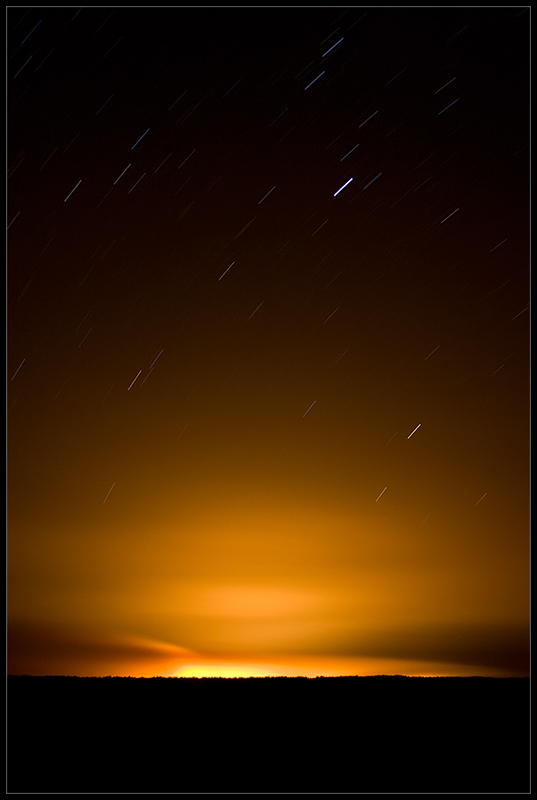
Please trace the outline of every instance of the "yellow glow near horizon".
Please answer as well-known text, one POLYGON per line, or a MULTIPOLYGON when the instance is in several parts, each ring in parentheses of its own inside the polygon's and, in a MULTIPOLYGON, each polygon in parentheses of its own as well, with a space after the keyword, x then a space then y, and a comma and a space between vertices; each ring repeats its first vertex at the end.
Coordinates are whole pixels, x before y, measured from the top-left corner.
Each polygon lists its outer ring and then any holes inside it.
POLYGON ((283 659, 278 662, 270 663, 243 662, 224 659, 192 662, 170 669, 165 677, 202 678, 222 678, 303 677, 307 678, 392 675, 399 675, 411 677, 466 677, 478 675, 492 677, 510 677, 512 672, 496 668, 492 668, 485 671, 477 665, 424 661, 414 661, 399 659, 324 657, 326 658, 304 657, 287 661, 283 659))
POLYGON ((280 671, 263 666, 235 664, 224 664, 193 664, 181 667, 175 672, 174 677, 193 677, 200 678, 204 677, 211 678, 236 678, 259 677, 269 677, 281 675, 280 671))

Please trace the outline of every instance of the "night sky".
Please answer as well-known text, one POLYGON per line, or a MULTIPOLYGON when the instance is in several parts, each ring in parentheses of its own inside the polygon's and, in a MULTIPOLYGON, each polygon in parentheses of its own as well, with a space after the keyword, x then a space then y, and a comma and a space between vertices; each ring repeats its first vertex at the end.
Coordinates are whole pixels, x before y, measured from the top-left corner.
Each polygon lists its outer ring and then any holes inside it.
POLYGON ((526 675, 529 667, 529 8, 30 8, 7 8, 7 188, 8 672, 31 674, 124 675, 357 674, 526 675))

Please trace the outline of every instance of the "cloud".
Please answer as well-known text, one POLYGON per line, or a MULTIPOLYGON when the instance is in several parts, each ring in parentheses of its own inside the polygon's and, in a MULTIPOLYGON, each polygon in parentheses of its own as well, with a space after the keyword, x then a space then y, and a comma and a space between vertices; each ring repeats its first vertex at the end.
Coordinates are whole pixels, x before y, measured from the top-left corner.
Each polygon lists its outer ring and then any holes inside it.
MULTIPOLYGON (((439 624, 435 625, 402 627, 367 633, 363 638, 340 642, 339 649, 340 655, 442 662, 460 665, 471 664, 482 669, 485 675, 487 670, 507 670, 514 675, 529 675, 529 629, 523 625, 469 624, 439 624)), ((337 645, 332 642, 329 648, 331 653, 337 645)))
POLYGON ((74 628, 16 622, 8 625, 8 674, 44 675, 49 674, 70 674, 99 676, 109 674, 141 674, 146 671, 151 672, 153 667, 177 664, 197 656, 194 652, 183 647, 148 637, 109 632, 105 633, 93 631, 82 634, 74 628))

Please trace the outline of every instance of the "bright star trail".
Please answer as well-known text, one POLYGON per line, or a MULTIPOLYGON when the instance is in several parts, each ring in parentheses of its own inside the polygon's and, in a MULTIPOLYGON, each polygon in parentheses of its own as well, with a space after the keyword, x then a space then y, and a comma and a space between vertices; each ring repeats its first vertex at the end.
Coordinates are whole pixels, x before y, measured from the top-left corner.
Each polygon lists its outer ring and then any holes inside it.
POLYGON ((79 180, 77 184, 75 186, 67 196, 64 201, 65 202, 67 202, 71 196, 78 187, 82 181, 83 180, 79 180))
POLYGON ((384 487, 383 489, 378 496, 375 501, 375 504, 381 498, 385 491, 386 491, 387 487, 384 487))
POLYGON ((448 220, 451 217, 458 211, 461 209, 457 208, 441 221, 441 225, 442 224, 448 220))
POLYGON ((363 187, 363 190, 367 189, 370 185, 372 185, 380 176, 381 178, 382 173, 378 173, 376 176, 363 187))
POLYGON ((131 391, 130 390, 140 375, 142 371, 143 370, 139 370, 139 371, 129 386, 127 390, 127 391, 131 391))
POLYGON ((357 144, 346 154, 340 159, 340 163, 342 161, 350 155, 359 145, 360 144, 357 144))
POLYGON ((305 91, 306 90, 316 82, 321 76, 325 74, 325 71, 322 71, 318 76, 305 87, 305 91))
POLYGON ((302 416, 305 417, 311 409, 315 405, 316 401, 313 401, 306 411, 304 413, 302 416))
POLYGON ((137 141, 131 148, 131 150, 134 150, 135 148, 139 143, 146 135, 149 131, 150 129, 148 128, 145 132, 137 141))
POLYGON ((341 43, 343 40, 343 38, 341 38, 324 53, 322 54, 322 58, 324 58, 326 56, 337 47, 337 45, 341 43))
POLYGON ((16 673, 150 676, 226 663, 294 674, 306 661, 313 673, 528 675, 529 653, 530 9, 522 7, 244 7, 43 7, 7 8, 7 582, 8 670, 16 673))
POLYGON ((344 184, 335 192, 333 196, 335 197, 347 186, 353 181, 353 180, 352 176, 351 178, 347 180, 345 184, 344 184))

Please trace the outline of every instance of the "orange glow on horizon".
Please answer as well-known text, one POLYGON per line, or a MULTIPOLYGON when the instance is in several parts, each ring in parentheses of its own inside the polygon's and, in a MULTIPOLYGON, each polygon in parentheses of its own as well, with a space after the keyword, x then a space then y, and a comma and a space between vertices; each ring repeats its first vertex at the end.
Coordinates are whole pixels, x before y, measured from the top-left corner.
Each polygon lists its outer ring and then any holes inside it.
POLYGON ((487 566, 479 561, 480 551, 473 553, 461 533, 449 538, 425 534, 404 509, 391 516, 376 510, 345 511, 317 503, 307 509, 281 500, 270 507, 252 492, 245 491, 240 505, 216 493, 213 507, 183 523, 178 536, 176 524, 129 531, 131 546, 116 532, 100 536, 79 534, 77 540, 58 530, 36 543, 32 563, 14 541, 9 553, 11 575, 21 574, 20 587, 35 581, 45 563, 52 578, 35 611, 31 596, 12 583, 10 673, 155 676, 162 675, 245 677, 247 673, 290 676, 398 674, 519 674, 524 665, 508 655, 513 646, 523 653, 527 586, 502 579, 506 572, 505 554, 491 555, 487 566), (80 563, 77 585, 65 580, 68 564, 80 563), (24 620, 33 611, 33 629, 26 630, 24 620), (49 553, 63 553, 64 565, 49 553), (23 654, 34 649, 37 655, 32 660, 23 654))

